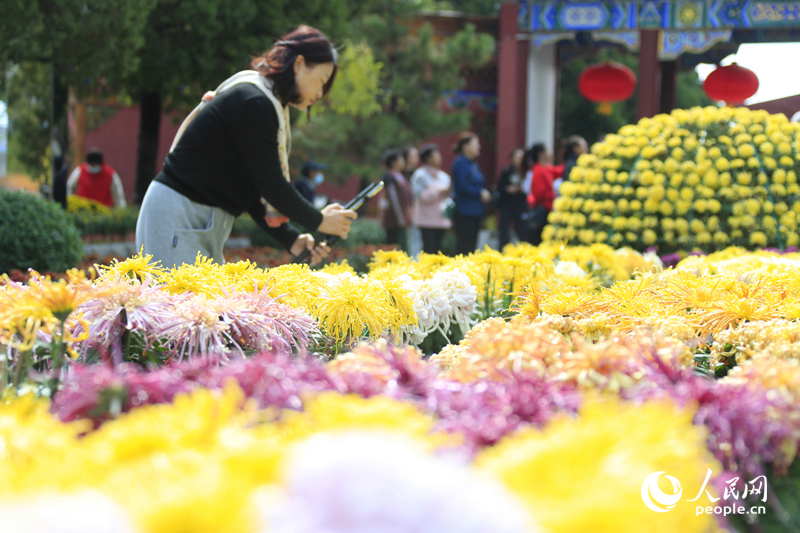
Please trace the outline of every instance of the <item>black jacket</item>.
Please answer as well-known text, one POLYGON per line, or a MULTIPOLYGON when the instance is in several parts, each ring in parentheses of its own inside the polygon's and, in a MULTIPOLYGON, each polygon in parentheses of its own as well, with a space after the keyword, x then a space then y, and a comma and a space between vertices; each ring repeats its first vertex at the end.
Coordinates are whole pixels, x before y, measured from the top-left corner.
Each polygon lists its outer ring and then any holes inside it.
POLYGON ((163 169, 156 179, 195 202, 222 208, 234 216, 249 212, 258 225, 288 249, 300 233, 288 223, 276 228, 270 228, 264 219, 265 208, 260 201, 261 196, 284 215, 311 231, 316 230, 322 221, 322 215, 283 176, 278 153, 278 118, 274 105, 255 85, 244 83, 224 92, 205 105, 188 126, 173 152, 166 157, 163 169))
POLYGON ((502 170, 500 178, 497 185, 496 193, 498 200, 498 209, 524 209, 527 201, 526 196, 521 189, 524 179, 524 175, 517 175, 517 184, 520 188, 519 192, 512 194, 506 193, 506 189, 511 183, 512 179, 516 173, 516 169, 509 165, 502 170))

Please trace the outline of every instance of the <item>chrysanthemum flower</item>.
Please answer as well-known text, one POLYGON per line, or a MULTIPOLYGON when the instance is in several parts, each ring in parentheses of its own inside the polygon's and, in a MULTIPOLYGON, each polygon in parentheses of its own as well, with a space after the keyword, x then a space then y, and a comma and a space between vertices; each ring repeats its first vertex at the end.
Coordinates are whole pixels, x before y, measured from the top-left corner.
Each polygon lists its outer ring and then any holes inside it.
POLYGON ((382 287, 372 286, 370 280, 351 277, 341 278, 338 285, 325 297, 321 298, 313 312, 323 330, 341 342, 349 338, 359 338, 363 336, 374 338, 380 337, 387 328, 398 326, 396 316, 383 294, 382 287))
POLYGON ((280 353, 304 350, 308 344, 310 335, 316 331, 314 320, 306 313, 278 302, 269 295, 269 288, 265 288, 258 292, 225 294, 209 303, 216 310, 220 321, 228 326, 230 337, 243 348, 259 351, 271 351, 280 353))
POLYGON ((175 301, 171 317, 163 321, 154 333, 156 337, 163 339, 174 347, 175 356, 179 359, 190 357, 203 353, 222 354, 228 353, 232 347, 242 354, 241 348, 232 338, 230 325, 221 319, 216 305, 203 295, 192 295, 175 301))
POLYGON ((387 432, 352 431, 338 434, 324 434, 313 437, 293 448, 284 472, 287 488, 282 494, 267 493, 258 499, 265 513, 263 533, 315 533, 321 531, 333 533, 365 533, 377 531, 404 531, 448 533, 532 533, 537 530, 517 500, 495 480, 472 471, 468 468, 428 454, 419 442, 387 432))
POLYGON ((101 277, 124 278, 137 278, 143 280, 148 276, 155 277, 165 273, 165 269, 160 265, 160 261, 152 262, 153 256, 149 254, 145 255, 142 248, 138 254, 122 261, 114 259, 109 266, 100 265, 99 268, 102 272, 101 277))
POLYGON ((680 480, 685 494, 696 494, 700 489, 707 468, 720 470, 705 448, 705 430, 692 425, 692 410, 677 408, 674 403, 653 401, 640 405, 628 405, 611 399, 587 401, 577 418, 563 417, 550 423, 543 431, 528 429, 506 438, 496 446, 485 450, 477 458, 477 465, 501 478, 509 489, 524 499, 530 512, 536 515, 543 527, 555 533, 578 531, 615 532, 639 532, 646 523, 648 531, 670 533, 676 531, 703 533, 713 527, 714 517, 707 515, 695 516, 695 506, 682 501, 669 513, 656 515, 641 502, 641 487, 645 479, 654 472, 666 472, 680 480), (569 462, 558 459, 569 456, 569 462))

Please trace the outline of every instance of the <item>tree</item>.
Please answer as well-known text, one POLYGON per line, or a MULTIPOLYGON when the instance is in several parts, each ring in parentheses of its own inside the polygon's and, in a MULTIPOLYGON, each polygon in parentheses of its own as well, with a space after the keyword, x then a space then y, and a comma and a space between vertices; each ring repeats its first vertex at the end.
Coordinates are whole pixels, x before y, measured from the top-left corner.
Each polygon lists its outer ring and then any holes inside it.
MULTIPOLYGON (((631 68, 634 72, 638 71, 639 59, 637 55, 621 52, 618 48, 601 48, 599 53, 592 57, 575 60, 563 66, 560 75, 558 117, 558 138, 576 134, 583 136, 590 144, 596 142, 605 134, 617 132, 623 125, 637 122, 637 108, 638 100, 636 92, 630 99, 613 105, 613 112, 609 115, 602 115, 597 112, 598 105, 584 98, 578 90, 578 79, 585 68, 591 64, 606 60, 619 62, 631 68)), ((677 74, 677 93, 676 104, 677 108, 712 105, 711 101, 704 92, 695 71, 691 70, 677 74)))
POLYGON ((444 112, 437 105, 445 91, 459 89, 464 83, 461 73, 462 67, 479 67, 490 59, 494 46, 492 36, 477 34, 472 24, 449 39, 435 40, 432 27, 426 23, 412 35, 409 24, 421 5, 412 3, 374 0, 366 4, 365 13, 353 22, 348 32, 357 46, 369 47, 380 67, 378 74, 380 91, 366 97, 379 103, 375 113, 344 113, 329 102, 324 105, 310 125, 300 120, 294 137, 293 158, 302 159, 313 157, 324 161, 334 167, 338 176, 366 175, 374 169, 381 152, 387 148, 417 142, 432 136, 454 132, 468 127, 471 115, 468 111, 444 112))
POLYGON ((50 124, 52 104, 50 97, 51 91, 51 79, 49 65, 35 62, 26 62, 10 66, 7 74, 9 81, 4 98, 8 105, 7 110, 11 127, 9 131, 9 154, 13 154, 12 164, 9 170, 26 172, 35 178, 46 176, 50 167, 47 155, 51 136, 50 124), (13 168, 15 164, 19 164, 22 168, 13 168))
MULTIPOLYGON (((123 77, 136 66, 136 53, 143 43, 142 30, 146 19, 156 0, 5 0, 0 21, 0 48, 4 53, 3 61, 10 64, 39 63, 40 67, 24 66, 19 68, 11 81, 25 86, 24 93, 37 102, 17 102, 23 106, 29 103, 33 108, 37 107, 48 89, 49 109, 44 123, 46 128, 58 127, 63 147, 68 145, 66 121, 68 86, 80 96, 114 93, 120 87, 123 77), (43 69, 47 69, 49 82, 43 83, 43 69), (24 76, 33 76, 27 82, 24 76)), ((21 158, 28 159, 44 154, 49 142, 49 135, 43 142, 40 136, 18 138, 17 143, 26 154, 21 158)), ((12 116, 11 135, 17 130, 29 128, 35 125, 15 123, 12 116)), ((22 113, 17 116, 17 121, 28 114, 22 113)))
POLYGON ((139 68, 127 80, 127 91, 141 106, 136 185, 136 201, 141 201, 155 174, 161 112, 179 108, 192 108, 206 91, 211 90, 235 72, 248 67, 251 57, 267 48, 283 34, 299 24, 309 22, 332 36, 341 36, 353 10, 345 0, 236 0, 159 0, 147 22, 145 33, 146 44, 139 54, 139 68))

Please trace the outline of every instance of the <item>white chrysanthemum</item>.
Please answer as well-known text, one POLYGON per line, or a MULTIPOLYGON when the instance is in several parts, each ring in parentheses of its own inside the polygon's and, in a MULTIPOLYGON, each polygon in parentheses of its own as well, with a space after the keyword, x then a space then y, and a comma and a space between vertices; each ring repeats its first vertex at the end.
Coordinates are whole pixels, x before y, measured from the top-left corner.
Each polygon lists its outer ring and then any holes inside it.
POLYGON ((575 261, 558 261, 554 267, 554 271, 557 276, 564 277, 576 277, 583 278, 587 276, 587 274, 575 261))
POLYGON ((451 307, 448 295, 441 287, 435 285, 429 280, 409 280, 405 282, 404 287, 409 291, 409 295, 414 305, 414 309, 417 315, 417 325, 405 328, 405 332, 410 338, 410 342, 415 345, 419 345, 430 333, 442 327, 443 323, 449 324, 448 318, 451 312, 451 307))
POLYGON ((658 254, 654 250, 649 252, 645 252, 642 256, 645 260, 663 269, 664 265, 658 254))
POLYGON ((475 308, 477 297, 477 289, 471 283, 467 275, 457 269, 446 272, 438 272, 434 274, 432 282, 439 285, 448 295, 452 310, 450 316, 451 320, 457 322, 461 329, 462 333, 466 333, 472 326, 471 315, 475 308))
POLYGON ((264 514, 263 532, 281 533, 511 533, 531 531, 531 520, 516 498, 497 481, 471 469, 466 465, 435 457, 425 451, 419 443, 400 435, 362 432, 316 435, 296 447, 285 471, 286 492, 276 497, 275 493, 258 495, 256 499, 264 514))
POLYGON ((42 495, 28 499, 0 500, 0 531, 18 533, 134 533, 138 530, 133 526, 127 512, 112 500, 104 495, 90 492, 71 495, 42 495))

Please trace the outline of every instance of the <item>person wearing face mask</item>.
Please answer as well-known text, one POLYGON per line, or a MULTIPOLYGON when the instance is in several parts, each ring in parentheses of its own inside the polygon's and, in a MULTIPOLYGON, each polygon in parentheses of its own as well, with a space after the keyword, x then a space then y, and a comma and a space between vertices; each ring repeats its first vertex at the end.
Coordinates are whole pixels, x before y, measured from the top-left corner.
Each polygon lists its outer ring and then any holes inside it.
POLYGON ((122 183, 117 171, 104 162, 103 154, 98 148, 92 148, 86 156, 85 161, 73 171, 67 181, 66 192, 67 196, 75 195, 96 201, 108 207, 115 208, 126 207, 126 201, 122 183))
POLYGON ((316 187, 322 184, 324 180, 323 170, 327 169, 327 165, 320 164, 312 160, 305 163, 301 170, 301 178, 295 182, 294 186, 307 201, 313 205, 316 194, 316 187))
POLYGON ((302 234, 287 222, 291 220, 310 230, 346 239, 357 214, 335 203, 319 211, 305 199, 290 181, 288 160, 291 147, 290 106, 310 113, 310 107, 330 91, 337 73, 337 52, 323 32, 308 26, 301 26, 282 37, 264 54, 252 60, 252 70, 241 71, 225 81, 212 93, 208 93, 180 127, 162 170, 145 193, 136 229, 136 244, 167 268, 194 263, 198 253, 218 263, 224 263, 223 246, 229 235, 236 217, 247 211, 260 227, 295 256, 309 249, 314 264, 328 255, 329 248, 317 244, 312 234, 302 234))

